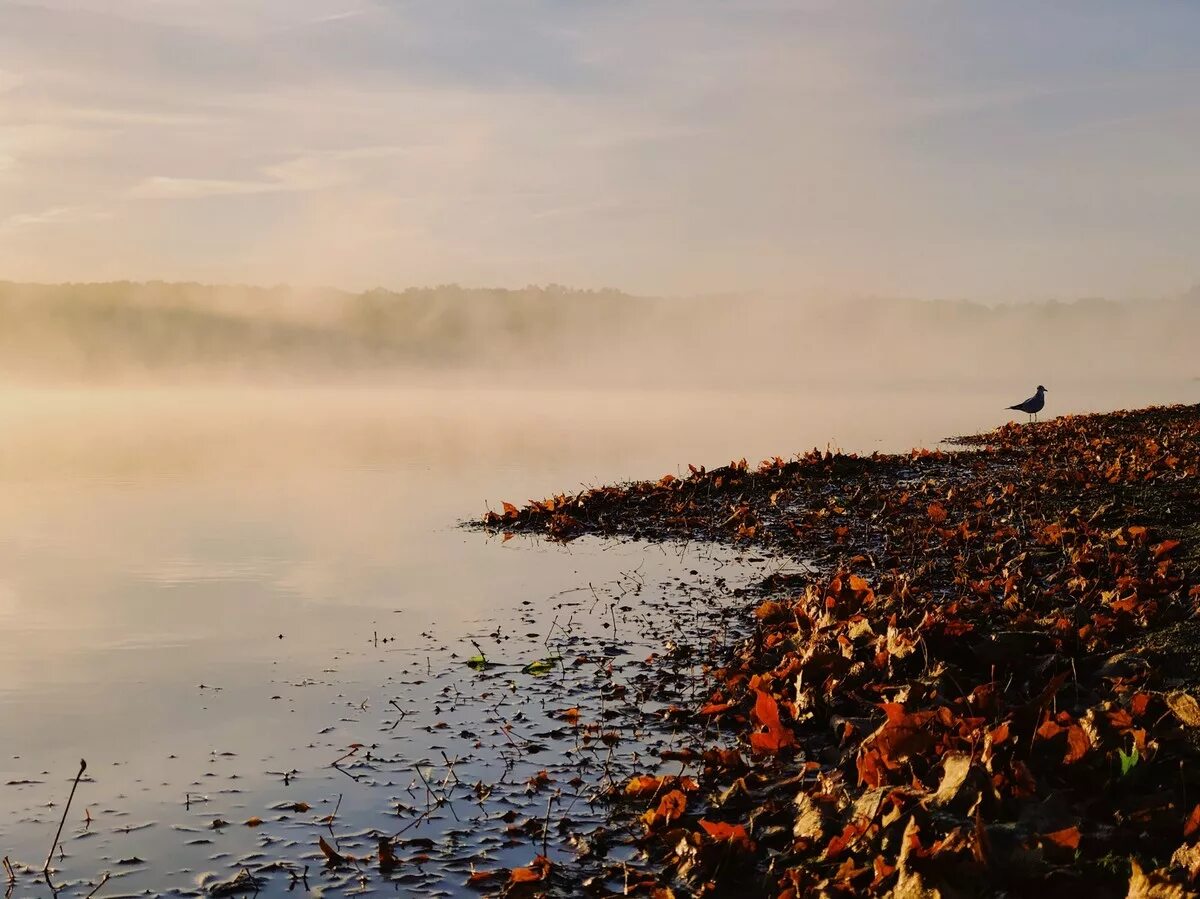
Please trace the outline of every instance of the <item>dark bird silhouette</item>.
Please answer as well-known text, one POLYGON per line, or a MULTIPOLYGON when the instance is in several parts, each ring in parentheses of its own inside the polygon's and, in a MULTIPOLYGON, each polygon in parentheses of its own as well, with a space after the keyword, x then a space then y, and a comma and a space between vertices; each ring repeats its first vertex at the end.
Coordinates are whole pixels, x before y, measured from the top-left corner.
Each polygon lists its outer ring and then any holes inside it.
POLYGON ((1040 385, 1036 388, 1036 394, 1020 403, 1006 408, 1013 410, 1021 411, 1031 415, 1033 420, 1037 421, 1037 413, 1044 409, 1046 388, 1040 385))

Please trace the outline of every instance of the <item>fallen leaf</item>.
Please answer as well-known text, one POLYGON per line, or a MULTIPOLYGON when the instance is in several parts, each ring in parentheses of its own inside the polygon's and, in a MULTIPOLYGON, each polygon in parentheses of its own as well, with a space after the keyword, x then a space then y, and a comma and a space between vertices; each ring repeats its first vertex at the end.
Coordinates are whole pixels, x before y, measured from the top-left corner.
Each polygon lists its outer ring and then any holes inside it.
POLYGON ((1200 727, 1200 704, 1195 697, 1183 691, 1176 691, 1166 695, 1165 700, 1169 708, 1182 723, 1189 727, 1200 727))
POLYGON ((378 861, 380 870, 386 872, 393 869, 398 865, 399 861, 395 855, 392 843, 388 837, 380 837, 378 841, 378 861))
POLYGON ((1043 839, 1059 847, 1073 851, 1079 848, 1081 837, 1081 832, 1077 826, 1072 826, 1064 829, 1041 835, 1043 839))
POLYGON ((942 757, 943 773, 939 786, 931 801, 936 806, 944 806, 953 801, 958 795, 967 779, 971 769, 972 759, 971 754, 958 752, 947 753, 942 757))
POLYGON ((348 863, 348 859, 339 853, 322 837, 318 836, 318 845, 329 866, 340 866, 348 863))

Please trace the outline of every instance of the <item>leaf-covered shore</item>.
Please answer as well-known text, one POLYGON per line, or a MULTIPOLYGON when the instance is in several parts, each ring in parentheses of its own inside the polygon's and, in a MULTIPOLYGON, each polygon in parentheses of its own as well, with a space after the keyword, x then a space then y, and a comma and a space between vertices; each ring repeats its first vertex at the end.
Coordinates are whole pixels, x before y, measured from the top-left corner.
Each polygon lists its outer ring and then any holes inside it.
POLYGON ((1096 896, 1191 896, 1200 888, 1200 584, 1200 409, 1178 406, 1056 419, 962 439, 963 450, 863 457, 827 452, 747 464, 558 496, 488 514, 485 527, 567 541, 586 534, 742 544, 808 564, 807 575, 768 578, 747 607, 746 638, 732 651, 707 655, 706 690, 675 713, 688 737, 653 770, 628 782, 613 808, 613 816, 635 821, 637 855, 622 865, 626 893, 651 895, 878 896, 1039 895, 1053 889, 1096 896))

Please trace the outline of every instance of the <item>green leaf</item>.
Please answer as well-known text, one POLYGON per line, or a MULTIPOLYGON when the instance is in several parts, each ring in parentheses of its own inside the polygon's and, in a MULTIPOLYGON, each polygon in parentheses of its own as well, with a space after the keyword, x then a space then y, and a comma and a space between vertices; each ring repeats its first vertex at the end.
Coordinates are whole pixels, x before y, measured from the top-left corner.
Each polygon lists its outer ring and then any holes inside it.
POLYGON ((1126 754, 1124 750, 1118 749, 1120 764, 1120 775, 1122 778, 1127 776, 1139 762, 1140 756, 1138 750, 1135 746, 1130 754, 1126 754))
POLYGON ((562 656, 556 656, 537 660, 528 664, 522 668, 522 673, 531 674, 537 676, 543 676, 552 672, 557 666, 562 656))

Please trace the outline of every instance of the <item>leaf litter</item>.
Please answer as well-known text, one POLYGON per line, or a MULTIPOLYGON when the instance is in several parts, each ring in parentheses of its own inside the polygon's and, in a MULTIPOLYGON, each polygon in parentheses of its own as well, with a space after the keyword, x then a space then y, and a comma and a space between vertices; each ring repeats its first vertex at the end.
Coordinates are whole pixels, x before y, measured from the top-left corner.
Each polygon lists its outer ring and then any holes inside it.
MULTIPOLYGON (((497 532, 567 542, 585 535, 715 543, 768 552, 810 566, 801 574, 773 575, 749 592, 739 640, 723 651, 690 650, 704 670, 702 689, 670 711, 680 746, 695 754, 696 791, 671 793, 654 764, 614 792, 612 822, 635 853, 622 860, 623 892, 660 896, 881 896, 1034 895, 1056 890, 1100 896, 1193 896, 1200 892, 1200 661, 1196 560, 1200 555, 1200 412, 1193 406, 1058 418, 960 440, 963 450, 863 457, 831 452, 690 471, 689 477, 593 488, 487 514, 482 526, 497 532)), ((615 878, 580 882, 598 895, 617 894, 615 878)))

